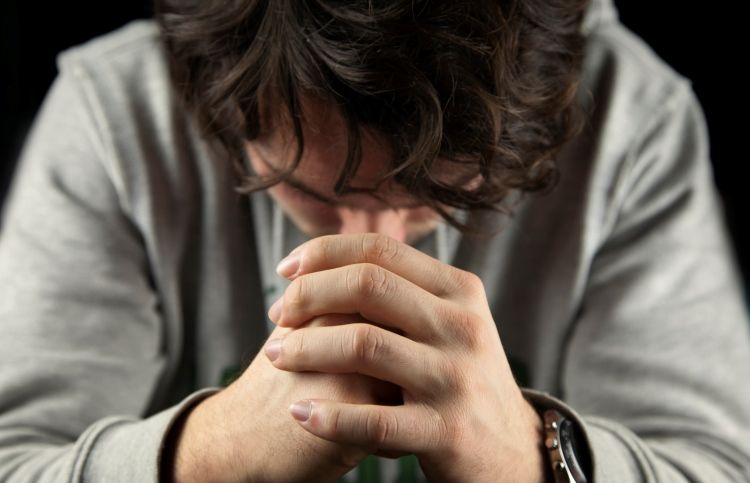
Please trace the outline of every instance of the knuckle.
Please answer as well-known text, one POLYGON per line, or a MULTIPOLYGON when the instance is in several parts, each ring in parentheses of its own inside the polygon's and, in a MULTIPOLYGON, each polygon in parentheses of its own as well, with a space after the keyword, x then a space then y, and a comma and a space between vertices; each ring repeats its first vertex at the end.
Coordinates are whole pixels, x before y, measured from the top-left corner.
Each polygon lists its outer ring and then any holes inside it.
POLYGON ((292 281, 284 293, 284 309, 292 312, 304 306, 306 295, 306 289, 307 281, 305 275, 292 281))
POLYGON ((335 409, 329 412, 327 416, 327 423, 330 434, 333 439, 338 439, 343 434, 345 434, 346 429, 343 425, 343 419, 339 410, 335 409))
POLYGON ((457 424, 457 419, 452 412, 436 411, 432 410, 428 415, 425 421, 425 424, 434 436, 428 443, 433 449, 439 449, 449 455, 454 454, 458 455, 460 452, 451 451, 451 448, 459 447, 464 443, 461 438, 462 428, 460 424, 457 424))
POLYGON ((372 411, 367 413, 365 425, 367 443, 371 444, 377 447, 382 445, 393 439, 393 435, 397 434, 397 423, 395 418, 391 417, 386 413, 382 411, 372 411))
POLYGON ((463 447, 466 445, 465 434, 467 430, 467 426, 462 418, 456 414, 451 414, 443 418, 442 427, 442 437, 439 438, 440 444, 448 454, 460 455, 464 450, 463 447))
POLYGON ((444 358, 439 364, 440 376, 440 380, 436 387, 442 386, 444 390, 451 394, 462 394, 465 392, 466 384, 466 379, 464 375, 456 361, 444 358))
POLYGON ((362 240, 362 250, 364 260, 371 263, 378 264, 389 263, 398 257, 400 253, 400 247, 398 242, 394 239, 385 235, 379 234, 364 234, 362 240))
POLYGON ((438 400, 442 398, 447 394, 456 394, 461 386, 460 381, 459 373, 456 366, 453 362, 453 358, 440 355, 436 357, 428 357, 422 358, 420 362, 421 368, 420 388, 426 398, 433 400, 438 400))
POLYGON ((357 362, 364 363, 376 363, 384 346, 384 341, 382 336, 374 326, 367 324, 356 324, 351 327, 351 352, 357 362))
POLYGON ((301 332, 296 332, 288 335, 285 339, 283 346, 283 350, 285 357, 283 359, 288 363, 294 361, 299 361, 305 353, 306 348, 305 345, 305 335, 301 332))
POLYGON ((383 298, 390 292, 389 280, 384 269, 376 265, 365 263, 359 265, 356 275, 354 292, 360 296, 370 298, 383 298))
POLYGON ((335 259, 336 255, 339 251, 339 248, 333 237, 329 236, 325 236, 314 239, 310 243, 312 249, 305 250, 308 258, 312 254, 317 254, 324 266, 331 266, 331 261, 335 259))
POLYGON ((480 277, 473 273, 465 270, 456 269, 455 277, 460 287, 470 293, 484 292, 484 286, 482 281, 480 277))
POLYGON ((477 348, 482 343, 481 339, 483 319, 472 311, 465 307, 443 306, 440 310, 438 317, 442 320, 445 328, 447 337, 454 340, 459 341, 462 345, 471 349, 477 348))

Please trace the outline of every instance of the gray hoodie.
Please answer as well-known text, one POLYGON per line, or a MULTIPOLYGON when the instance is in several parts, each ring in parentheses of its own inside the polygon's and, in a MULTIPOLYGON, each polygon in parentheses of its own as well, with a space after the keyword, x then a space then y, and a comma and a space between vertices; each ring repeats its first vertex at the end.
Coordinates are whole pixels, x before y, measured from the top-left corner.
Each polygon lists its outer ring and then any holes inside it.
MULTIPOLYGON (((253 358, 267 336, 266 306, 284 287, 272 269, 277 261, 305 238, 263 192, 244 199, 233 192, 231 168, 210 156, 191 119, 175 103, 154 22, 138 21, 59 55, 59 73, 29 134, 5 212, 0 247, 0 481, 157 482, 162 443, 174 419, 190 405, 212 393, 253 358)), ((445 224, 416 244, 420 250, 481 276, 512 369, 528 398, 540 407, 557 407, 582 425, 594 465, 594 481, 750 482, 750 336, 739 276, 711 171, 704 115, 689 82, 659 59, 644 42, 620 24, 610 0, 595 0, 583 25, 589 39, 579 100, 594 112, 586 129, 560 155, 561 182, 550 195, 523 197, 514 217, 464 213, 498 232, 489 239, 468 238, 445 224)), ((384 462, 384 482, 394 465, 384 462)))

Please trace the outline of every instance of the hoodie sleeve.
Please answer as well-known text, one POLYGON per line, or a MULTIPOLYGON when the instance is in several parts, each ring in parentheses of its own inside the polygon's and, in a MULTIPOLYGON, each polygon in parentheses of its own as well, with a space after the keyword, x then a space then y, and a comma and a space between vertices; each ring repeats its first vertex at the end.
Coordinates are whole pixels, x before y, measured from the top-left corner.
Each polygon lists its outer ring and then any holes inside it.
MULTIPOLYGON (((750 343, 748 315, 741 282, 709 160, 708 135, 703 112, 689 82, 682 80, 650 119, 628 155, 629 169, 625 184, 619 187, 618 221, 593 260, 584 299, 564 360, 562 386, 565 411, 582 426, 589 444, 595 482, 728 482, 750 481, 750 343)), ((544 396, 526 393, 539 406, 545 405, 544 396)), ((562 402, 547 398, 550 407, 559 407, 562 402)))
POLYGON ((101 481, 156 481, 160 448, 170 425, 186 407, 214 391, 206 390, 192 394, 181 403, 147 418, 153 394, 162 377, 165 360, 161 315, 158 300, 149 278, 148 260, 139 235, 122 208, 114 185, 102 162, 108 150, 96 119, 96 111, 86 98, 86 76, 72 65, 62 70, 50 90, 27 139, 6 209, 0 242, 0 450, 0 482, 101 481))

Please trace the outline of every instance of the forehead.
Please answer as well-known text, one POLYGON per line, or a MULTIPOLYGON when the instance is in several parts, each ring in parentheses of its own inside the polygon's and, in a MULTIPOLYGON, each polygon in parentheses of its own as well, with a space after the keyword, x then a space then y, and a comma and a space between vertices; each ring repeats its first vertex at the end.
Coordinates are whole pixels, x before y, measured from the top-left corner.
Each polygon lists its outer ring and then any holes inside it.
MULTIPOLYGON (((380 209, 386 206, 392 208, 413 208, 425 205, 424 203, 412 196, 402 187, 394 182, 384 182, 375 193, 353 193, 337 196, 334 192, 334 187, 338 174, 334 176, 324 174, 325 166, 320 169, 311 173, 309 171, 310 161, 303 159, 298 168, 288 176, 280 185, 304 194, 316 200, 331 206, 342 206, 361 209, 380 209)), ((247 149, 250 159, 256 173, 263 175, 271 174, 278 169, 279 165, 268 161, 265 156, 251 146, 247 149)), ((376 186, 374 182, 370 185, 363 185, 357 184, 357 176, 351 184, 355 188, 372 188, 376 186)))
MULTIPOLYGON (((300 185, 320 187, 325 184, 329 189, 323 191, 328 195, 333 195, 333 187, 346 164, 349 142, 349 134, 347 125, 339 110, 334 106, 312 97, 306 97, 301 100, 302 116, 300 120, 304 144, 304 149, 300 164, 295 170, 293 179, 300 185)), ((246 141, 250 156, 254 154, 270 168, 280 170, 286 168, 292 163, 296 154, 297 144, 293 124, 287 116, 280 114, 275 118, 266 122, 258 137, 252 141, 246 141)), ((374 188, 380 178, 391 169, 392 159, 392 150, 385 138, 365 128, 359 128, 361 161, 351 184, 357 187, 374 188)))
MULTIPOLYGON (((313 97, 302 97, 301 102, 302 116, 300 120, 304 143, 304 149, 300 163, 290 177, 288 183, 292 187, 322 201, 332 204, 342 204, 357 197, 368 196, 363 194, 350 194, 339 197, 335 196, 334 187, 345 165, 349 143, 347 124, 337 107, 313 97)), ((291 165, 296 155, 297 143, 292 122, 288 117, 278 116, 276 120, 267 123, 256 140, 246 142, 247 150, 250 157, 260 162, 268 171, 260 174, 270 174, 275 170, 282 170, 291 165)), ((349 185, 356 188, 374 189, 381 178, 393 168, 393 151, 383 136, 364 128, 360 128, 361 162, 349 185)), ((476 177, 475 167, 467 171, 466 166, 438 159, 433 170, 434 177, 448 184, 461 185, 476 177)), ((413 204, 417 201, 405 188, 394 181, 388 180, 379 187, 378 194, 401 204, 413 204)))

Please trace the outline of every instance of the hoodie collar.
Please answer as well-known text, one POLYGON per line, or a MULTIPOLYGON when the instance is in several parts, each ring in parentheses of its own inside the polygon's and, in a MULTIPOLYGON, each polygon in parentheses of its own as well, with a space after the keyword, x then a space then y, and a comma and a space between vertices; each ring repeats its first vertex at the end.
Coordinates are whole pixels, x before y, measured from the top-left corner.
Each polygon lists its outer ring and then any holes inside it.
POLYGON ((581 28, 581 32, 586 36, 596 29, 605 24, 618 21, 619 17, 618 12, 613 0, 590 0, 590 3, 585 13, 581 28))

